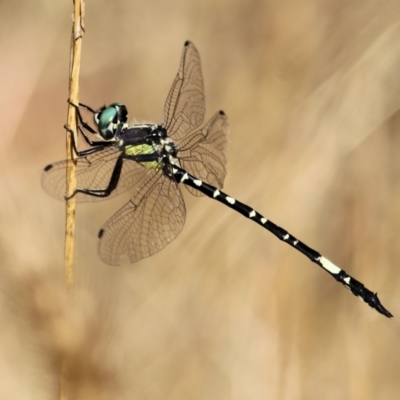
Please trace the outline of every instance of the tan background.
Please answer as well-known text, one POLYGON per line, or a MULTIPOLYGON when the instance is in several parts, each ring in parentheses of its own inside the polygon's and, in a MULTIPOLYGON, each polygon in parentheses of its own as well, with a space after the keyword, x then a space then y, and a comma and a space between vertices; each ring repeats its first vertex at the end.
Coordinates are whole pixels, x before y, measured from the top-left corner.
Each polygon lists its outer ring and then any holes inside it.
POLYGON ((307 259, 260 228, 214 201, 190 196, 185 190, 188 217, 182 234, 163 251, 126 269, 102 265, 96 254, 96 231, 123 203, 124 199, 79 206, 77 213, 76 286, 71 299, 62 287, 64 206, 47 196, 40 187, 40 173, 45 164, 64 158, 68 63, 72 5, 67 1, 1 1, 0 6, 0 99, 1 103, 0 186, 0 399, 56 399, 60 356, 65 355, 74 399, 309 399, 400 399, 399 271, 400 203, 400 5, 399 1, 357 0, 263 0, 138 0, 88 1, 86 9, 80 100, 96 107, 112 101, 124 102, 135 120, 160 122, 165 99, 176 72, 184 40, 193 40, 201 54, 206 87, 207 118, 221 107, 228 114, 231 126, 226 192, 247 203, 331 259, 376 292, 395 317, 391 322, 360 302, 307 259))

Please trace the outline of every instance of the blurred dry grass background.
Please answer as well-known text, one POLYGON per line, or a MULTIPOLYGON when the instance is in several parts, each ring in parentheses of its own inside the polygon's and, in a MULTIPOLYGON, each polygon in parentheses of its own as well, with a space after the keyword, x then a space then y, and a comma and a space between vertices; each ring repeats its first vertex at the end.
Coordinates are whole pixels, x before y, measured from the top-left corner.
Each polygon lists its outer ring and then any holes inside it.
POLYGON ((40 186, 40 173, 44 165, 64 157, 71 6, 70 2, 6 0, 0 1, 0 99, 1 105, 0 186, 0 399, 56 399, 60 358, 66 356, 72 398, 79 399, 400 399, 399 297, 400 177, 400 2, 392 0, 330 0, 323 2, 308 0, 217 0, 139 0, 87 1, 80 100, 95 107, 114 101, 124 102, 136 120, 160 122, 165 99, 176 72, 184 40, 191 39, 201 52, 206 88, 207 118, 221 107, 228 114, 231 126, 226 192, 252 206, 331 259, 370 288, 379 291, 382 302, 396 317, 391 322, 360 302, 300 254, 245 219, 207 198, 192 198, 186 191, 187 221, 182 234, 163 251, 128 268, 113 268, 100 263, 96 253, 96 232, 125 199, 77 207, 76 286, 72 296, 65 294, 63 283, 63 243, 64 205, 46 196, 40 186))

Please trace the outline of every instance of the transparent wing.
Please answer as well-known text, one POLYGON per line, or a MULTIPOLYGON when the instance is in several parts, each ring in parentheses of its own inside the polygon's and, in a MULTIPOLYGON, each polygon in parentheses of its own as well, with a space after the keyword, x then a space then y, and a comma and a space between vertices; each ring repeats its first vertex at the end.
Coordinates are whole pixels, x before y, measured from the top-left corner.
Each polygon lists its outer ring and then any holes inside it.
MULTIPOLYGON (((178 151, 178 157, 184 169, 201 180, 218 188, 222 188, 226 174, 226 159, 227 137, 229 130, 229 126, 226 115, 222 111, 218 111, 203 128, 187 136, 177 143, 178 151)), ((203 195, 199 191, 190 187, 186 186, 187 190, 192 194, 198 196, 203 195)))
POLYGON ((199 53, 195 47, 191 42, 187 41, 184 46, 179 70, 172 85, 165 104, 162 123, 162 126, 166 128, 169 136, 176 140, 183 138, 186 134, 200 126, 204 120, 205 108, 205 104, 204 87, 199 53))
MULTIPOLYGON (((105 148, 105 149, 87 156, 81 157, 76 160, 77 187, 85 189, 103 189, 107 187, 110 180, 113 169, 120 152, 114 148, 105 148)), ((146 175, 147 169, 132 160, 125 159, 123 165, 121 176, 116 189, 112 192, 110 196, 104 198, 91 196, 80 193, 76 195, 77 202, 94 202, 108 199, 117 195, 131 188, 146 175)), ((73 161, 60 161, 47 166, 42 173, 41 181, 44 189, 50 196, 60 200, 64 200, 66 193, 66 168, 73 161)))
POLYGON ((133 263, 143 258, 150 256, 162 249, 178 235, 184 224, 186 212, 181 192, 176 182, 171 181, 168 177, 152 170, 152 173, 128 203, 108 220, 99 233, 99 255, 103 262, 113 265, 120 265, 125 259, 133 263))

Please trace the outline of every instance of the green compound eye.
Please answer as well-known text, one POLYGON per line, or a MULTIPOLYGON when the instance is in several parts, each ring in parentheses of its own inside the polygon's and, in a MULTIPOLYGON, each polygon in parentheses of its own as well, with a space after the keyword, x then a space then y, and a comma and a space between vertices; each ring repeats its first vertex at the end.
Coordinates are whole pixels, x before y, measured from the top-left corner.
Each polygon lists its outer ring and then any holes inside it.
POLYGON ((97 115, 95 116, 95 120, 98 126, 100 134, 104 139, 109 140, 113 138, 115 134, 113 127, 113 122, 116 118, 118 114, 117 109, 113 106, 109 106, 103 110, 97 115))
POLYGON ((94 114, 94 120, 97 126, 98 126, 99 132, 103 139, 108 140, 115 138, 117 127, 121 124, 126 123, 128 117, 126 108, 123 104, 119 103, 114 103, 109 106, 102 109, 94 114))
POLYGON ((117 110, 113 107, 107 107, 101 114, 99 120, 99 127, 103 130, 105 126, 109 124, 109 122, 113 121, 117 114, 117 110))

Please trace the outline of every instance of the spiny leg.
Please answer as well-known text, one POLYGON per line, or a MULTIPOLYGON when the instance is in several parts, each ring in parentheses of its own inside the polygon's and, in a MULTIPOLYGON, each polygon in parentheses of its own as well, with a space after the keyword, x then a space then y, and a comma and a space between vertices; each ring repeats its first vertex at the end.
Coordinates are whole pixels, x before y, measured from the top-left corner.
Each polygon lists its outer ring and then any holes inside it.
POLYGON ((316 251, 297 239, 285 230, 267 219, 250 207, 238 201, 212 186, 205 183, 191 175, 181 168, 174 166, 172 168, 172 174, 178 183, 183 183, 188 186, 198 190, 207 196, 220 202, 257 223, 272 233, 281 240, 287 243, 305 255, 313 262, 320 266, 327 272, 337 281, 341 283, 355 295, 359 297, 371 307, 375 309, 380 313, 389 318, 394 317, 391 313, 383 307, 376 293, 372 292, 361 283, 352 277, 316 251))
POLYGON ((123 163, 123 153, 117 158, 108 186, 103 189, 88 189, 78 188, 68 197, 65 198, 68 200, 73 197, 78 193, 82 193, 90 196, 99 197, 108 197, 116 188, 120 179, 123 163))
MULTIPOLYGON (((112 192, 116 189, 119 181, 120 181, 124 158, 128 159, 130 160, 126 162, 135 162, 140 163, 153 162, 158 160, 158 156, 155 154, 141 154, 134 156, 126 157, 124 153, 121 153, 117 159, 111 175, 110 180, 106 188, 101 189, 77 188, 70 196, 64 198, 68 200, 73 197, 78 193, 80 193, 95 197, 100 197, 102 198, 110 196, 112 192)), ((95 151, 100 151, 104 149, 102 146, 95 151)), ((92 148, 87 151, 93 150, 92 148)))
MULTIPOLYGON (((73 131, 66 125, 64 125, 64 127, 71 135, 72 140, 72 144, 75 154, 80 157, 83 157, 88 155, 102 150, 107 147, 111 147, 114 143, 114 142, 101 141, 97 142, 91 142, 93 146, 93 147, 90 148, 85 150, 78 150, 75 140, 75 135, 73 131)), ((80 127, 79 126, 79 131, 80 131, 87 142, 89 144, 90 144, 87 138, 84 134, 80 127)))
POLYGON ((78 105, 68 100, 68 103, 75 108, 79 121, 84 127, 86 129, 90 132, 94 134, 96 134, 97 133, 95 129, 92 128, 89 124, 84 121, 79 107, 82 107, 86 109, 93 114, 95 114, 95 111, 90 107, 81 103, 78 105))
MULTIPOLYGON (((85 133, 82 127, 91 133, 95 135, 99 133, 94 129, 87 123, 84 121, 81 113, 79 108, 80 106, 86 109, 92 113, 92 114, 96 114, 94 110, 88 106, 81 103, 79 103, 79 106, 71 102, 68 103, 75 108, 79 123, 78 127, 79 131, 88 145, 93 146, 102 146, 106 147, 112 145, 112 142, 106 141, 93 141, 88 138, 85 133)), ((69 132, 69 128, 65 127, 69 132)))
POLYGON ((84 108, 86 109, 93 114, 94 114, 97 112, 89 106, 82 103, 79 103, 79 106, 84 108))

